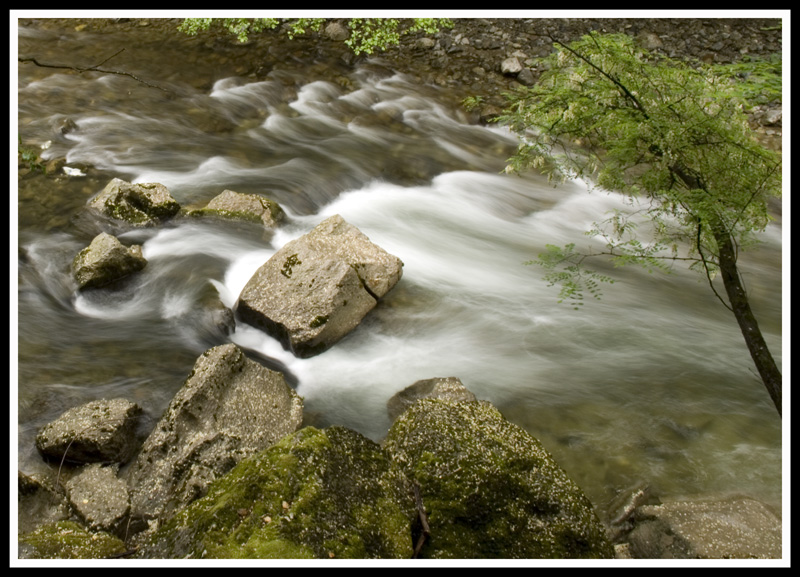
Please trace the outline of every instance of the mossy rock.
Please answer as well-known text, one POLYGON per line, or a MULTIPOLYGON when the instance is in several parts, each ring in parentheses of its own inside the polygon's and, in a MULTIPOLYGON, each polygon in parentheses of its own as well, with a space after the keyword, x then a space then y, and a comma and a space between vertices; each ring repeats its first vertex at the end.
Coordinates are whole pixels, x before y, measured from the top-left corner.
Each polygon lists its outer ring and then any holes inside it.
POLYGON ((411 523, 415 514, 414 502, 406 480, 377 444, 349 429, 333 427, 322 430, 306 426, 264 451, 239 463, 230 473, 212 483, 206 496, 194 502, 172 518, 144 542, 138 556, 144 558, 409 558, 412 554, 411 523))
POLYGON ((56 523, 45 525, 31 532, 19 536, 18 540, 20 547, 20 558, 37 559, 102 559, 123 553, 127 549, 123 541, 114 536, 104 532, 91 532, 74 521, 61 521, 56 523))
POLYGON ((395 421, 384 443, 384 447, 410 479, 418 483, 430 528, 430 534, 418 556, 425 558, 613 558, 613 549, 587 497, 558 465, 537 440, 522 429, 506 420, 495 407, 486 402, 460 402, 438 399, 423 399, 414 404, 395 421))
POLYGON ((159 183, 138 183, 134 184, 115 178, 109 182, 101 193, 88 202, 89 207, 112 219, 124 222, 136 227, 153 226, 162 223, 178 214, 180 206, 165 186, 159 183))
POLYGON ((274 228, 286 220, 286 214, 278 203, 266 197, 256 194, 244 194, 229 190, 225 190, 209 202, 206 207, 188 211, 189 216, 198 217, 211 216, 226 219, 239 220, 263 224, 266 228, 274 228))

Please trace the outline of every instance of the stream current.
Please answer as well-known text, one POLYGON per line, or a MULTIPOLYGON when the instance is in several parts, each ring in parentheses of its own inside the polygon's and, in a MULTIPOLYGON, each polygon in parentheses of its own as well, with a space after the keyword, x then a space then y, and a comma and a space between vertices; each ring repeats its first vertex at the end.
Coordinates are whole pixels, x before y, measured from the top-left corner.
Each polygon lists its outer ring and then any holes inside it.
MULTIPOLYGON (((227 339, 282 368, 305 402, 307 420, 314 426, 345 425, 379 442, 390 425, 386 409, 388 398, 421 378, 456 376, 479 398, 492 402, 509 419, 539 439, 603 514, 616 495, 644 482, 662 499, 711 497, 740 492, 780 507, 782 492, 781 422, 754 368, 733 316, 717 301, 704 278, 679 266, 669 275, 632 268, 609 271, 618 281, 578 311, 558 301, 558 289, 548 286, 539 267, 525 265, 549 244, 590 246, 583 232, 622 204, 622 199, 574 181, 555 188, 537 174, 504 175, 505 160, 516 150, 516 137, 500 127, 471 124, 455 98, 440 88, 419 85, 372 59, 355 66, 265 53, 266 74, 241 77, 234 62, 196 39, 135 37, 128 30, 101 34, 20 26, 18 54, 44 62, 97 63, 124 46, 126 51, 106 65, 155 82, 171 92, 149 87, 126 76, 18 65, 18 127, 24 143, 42 147, 44 159, 66 158, 67 170, 56 177, 33 174, 20 178, 14 213, 18 234, 16 396, 19 470, 32 473, 43 467, 32 443, 37 429, 70 407, 100 398, 124 397, 141 405, 152 419, 158 419, 202 352, 226 340, 210 329, 200 304, 213 288, 230 308, 252 273, 284 244, 337 213, 405 264, 402 280, 349 336, 318 357, 298 360, 265 334, 240 322, 227 339), (70 261, 97 233, 76 215, 115 176, 132 182, 161 182, 183 207, 200 207, 225 189, 267 195, 286 210, 291 220, 270 236, 257 227, 187 219, 119 235, 124 244, 141 243, 148 266, 121 289, 77 294, 69 272, 70 261)), ((743 270, 756 314, 776 360, 781 361, 781 224, 779 216, 761 237, 762 245, 742 255, 743 270)))

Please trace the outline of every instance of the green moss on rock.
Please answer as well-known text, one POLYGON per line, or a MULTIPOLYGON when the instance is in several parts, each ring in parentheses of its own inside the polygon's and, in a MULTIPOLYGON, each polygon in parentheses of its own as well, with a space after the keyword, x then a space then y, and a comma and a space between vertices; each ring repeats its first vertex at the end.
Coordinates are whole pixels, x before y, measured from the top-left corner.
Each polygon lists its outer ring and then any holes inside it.
POLYGON ((613 551, 588 499, 537 441, 522 429, 509 422, 488 402, 456 402, 437 399, 419 401, 397 419, 388 434, 384 447, 409 477, 419 484, 430 527, 430 536, 419 556, 430 558, 612 558, 613 551))
POLYGON ((31 532, 19 536, 18 540, 21 547, 21 557, 32 559, 102 559, 125 552, 127 547, 120 539, 104 532, 90 532, 77 523, 70 521, 61 521, 56 523, 45 525, 31 532))
POLYGON ((214 482, 206 495, 179 513, 152 535, 142 548, 140 557, 153 558, 408 558, 412 555, 411 522, 414 517, 414 504, 404 478, 378 445, 353 431, 338 426, 323 430, 307 427, 286 437, 274 446, 238 464, 230 473, 214 482))

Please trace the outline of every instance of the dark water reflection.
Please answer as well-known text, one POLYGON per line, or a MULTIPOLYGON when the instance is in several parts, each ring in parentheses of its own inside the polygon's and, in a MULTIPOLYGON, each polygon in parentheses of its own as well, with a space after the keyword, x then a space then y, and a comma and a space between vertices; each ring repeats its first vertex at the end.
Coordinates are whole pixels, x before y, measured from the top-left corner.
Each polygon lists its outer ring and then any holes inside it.
MULTIPOLYGON (((602 510, 615 494, 639 482, 648 482, 664 497, 703 496, 740 491, 776 504, 781 498, 781 423, 753 370, 735 322, 696 276, 685 271, 655 276, 634 269, 613 272, 622 280, 579 313, 559 304, 536 268, 522 266, 550 243, 582 242, 582 232, 620 201, 612 195, 588 194, 579 182, 554 189, 538 176, 511 177, 500 174, 517 141, 500 129, 470 125, 450 94, 414 83, 373 61, 350 69, 341 61, 303 59, 289 48, 272 48, 255 69, 239 49, 179 36, 110 27, 101 33, 20 28, 19 52, 44 61, 95 63, 125 47, 112 64, 166 87, 169 93, 123 77, 19 65, 19 130, 25 144, 47 147, 43 155, 82 169, 82 176, 28 174, 18 184, 18 351, 17 394, 20 469, 41 467, 31 443, 36 429, 71 406, 101 397, 123 396, 141 404, 153 419, 160 415, 202 351, 229 339, 287 368, 316 425, 346 425, 378 440, 389 425, 384 403, 393 394, 418 379, 453 375, 541 440, 602 510), (406 263, 403 280, 357 330, 331 350, 313 359, 296 360, 264 335, 244 325, 228 338, 211 330, 203 306, 211 290, 229 307, 252 272, 282 245, 337 212, 406 263), (97 223, 81 219, 81 209, 112 177, 165 184, 182 206, 200 206, 225 189, 270 195, 288 211, 291 223, 271 236, 258 229, 188 221, 122 235, 123 242, 141 244, 149 264, 136 279, 117 288, 78 297, 68 265, 97 231, 97 223), (78 128, 63 133, 65 118, 78 128)), ((764 236, 765 245, 745 258, 748 285, 769 344, 781 360, 781 229, 776 224, 764 236)))

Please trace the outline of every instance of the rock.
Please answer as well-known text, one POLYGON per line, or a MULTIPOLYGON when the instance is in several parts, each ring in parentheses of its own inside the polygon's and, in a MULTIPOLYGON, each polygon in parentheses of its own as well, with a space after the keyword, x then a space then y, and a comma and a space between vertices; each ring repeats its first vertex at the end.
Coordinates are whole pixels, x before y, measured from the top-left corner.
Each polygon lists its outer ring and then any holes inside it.
POLYGON ((285 212, 275 201, 257 194, 244 194, 225 189, 221 194, 215 197, 202 209, 193 210, 189 212, 189 216, 204 216, 208 215, 239 220, 262 223, 266 228, 274 228, 286 219, 285 212))
POLYGON ((146 266, 147 261, 142 255, 141 246, 137 245, 126 247, 115 237, 107 233, 101 233, 94 238, 89 246, 78 253, 72 264, 72 271, 80 289, 101 287, 105 286, 141 270, 146 266))
POLYGON ((241 460, 271 445, 302 425, 303 400, 286 383, 282 375, 251 360, 234 344, 226 344, 209 349, 198 358, 191 373, 144 444, 128 475, 128 484, 131 489, 132 517, 148 520, 165 518, 182 506, 204 495, 210 483, 230 470, 241 460))
POLYGON ((524 68, 517 74, 516 78, 519 83, 525 86, 531 86, 536 83, 537 77, 534 73, 530 68, 524 68))
POLYGON ((663 43, 658 35, 652 32, 642 31, 636 36, 635 40, 638 45, 648 51, 653 51, 663 47, 663 43))
POLYGON ((341 216, 336 215, 325 220, 307 234, 286 244, 259 268, 243 289, 235 307, 236 315, 244 322, 266 331, 299 357, 310 357, 326 350, 354 329, 377 303, 401 278, 403 262, 373 243, 355 227, 346 222, 341 216))
POLYGON ((136 448, 135 432, 142 410, 139 406, 124 399, 94 401, 68 410, 57 419, 42 428, 36 438, 36 447, 45 458, 72 463, 126 463, 133 455, 136 448))
POLYGON ((411 527, 416 511, 406 480, 379 445, 351 430, 335 426, 322 430, 306 427, 286 437, 272 447, 238 464, 230 473, 214 482, 205 496, 177 514, 143 543, 137 558, 257 558, 261 559, 334 558, 409 559, 412 554, 411 527))
POLYGON ((325 35, 332 40, 340 42, 346 40, 349 36, 349 30, 339 22, 331 22, 326 26, 325 31, 325 35))
POLYGON ((41 525, 68 519, 70 514, 69 506, 65 498, 60 494, 37 479, 18 471, 18 533, 24 533, 32 531, 41 525))
POLYGON ((45 525, 34 531, 18 536, 19 550, 18 555, 20 559, 103 559, 126 552, 127 547, 119 538, 103 532, 91 532, 74 521, 61 521, 56 523, 45 525))
POLYGON ((107 184, 104 190, 89 202, 89 208, 109 218, 137 227, 153 226, 162 223, 176 215, 180 211, 180 206, 164 185, 157 183, 148 183, 134 184, 115 178, 107 184))
POLYGON ((782 107, 780 108, 776 108, 768 109, 765 114, 762 123, 767 126, 771 126, 778 125, 782 124, 782 107))
POLYGON ((111 533, 121 537, 125 537, 126 523, 130 509, 130 502, 127 487, 124 481, 117 477, 119 466, 103 466, 99 464, 92 464, 86 466, 66 483, 67 494, 72 508, 89 529, 95 531, 99 530, 111 533))
POLYGON ((418 381, 391 397, 387 404, 387 408, 390 419, 393 421, 409 407, 418 400, 425 398, 447 399, 458 402, 474 402, 478 401, 473 393, 469 391, 457 377, 448 377, 444 378, 435 378, 418 381))
POLYGON ((515 76, 523 70, 523 68, 520 62, 517 57, 511 57, 504 60, 501 64, 501 74, 508 76, 515 76))
POLYGON ((424 399, 415 403, 393 423, 383 446, 413 482, 418 483, 428 519, 431 537, 420 551, 421 558, 525 558, 614 558, 614 551, 587 497, 534 438, 519 427, 510 423, 488 402, 456 402, 440 399, 424 399))
POLYGON ((732 497, 727 499, 714 501, 680 501, 639 507, 636 511, 636 526, 628 536, 632 557, 637 558, 664 559, 670 558, 687 559, 780 559, 782 551, 782 521, 761 503, 747 497, 732 497))

